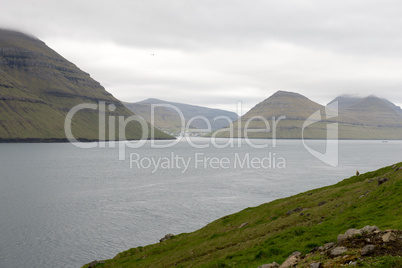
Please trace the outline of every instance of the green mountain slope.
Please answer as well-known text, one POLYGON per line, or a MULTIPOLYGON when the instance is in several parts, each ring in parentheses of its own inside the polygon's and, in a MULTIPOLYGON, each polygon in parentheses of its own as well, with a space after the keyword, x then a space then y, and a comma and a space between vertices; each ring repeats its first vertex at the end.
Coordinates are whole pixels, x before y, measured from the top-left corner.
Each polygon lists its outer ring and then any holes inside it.
POLYGON ((257 267, 262 264, 275 261, 281 263, 293 252, 297 250, 305 254, 314 248, 329 242, 337 241, 337 235, 342 233, 351 228, 361 228, 367 225, 375 225, 382 229, 402 229, 402 162, 376 171, 358 175, 342 181, 334 185, 321 188, 278 200, 223 217, 194 232, 179 234, 168 240, 152 245, 130 249, 95 267, 237 267, 257 267), (387 178, 384 182, 380 184, 379 179, 387 178))
MULTIPOLYGON (((198 116, 204 117, 210 123, 212 131, 226 126, 231 122, 237 121, 238 117, 236 113, 231 112, 219 109, 215 109, 193 105, 174 102, 169 102, 157 99, 150 98, 150 99, 135 103, 124 103, 131 111, 143 117, 149 122, 151 122, 151 105, 156 104, 167 104, 176 107, 183 114, 185 125, 192 118, 198 116), (228 118, 228 120, 222 119, 213 120, 219 116, 224 116, 228 118)), ((176 133, 180 132, 182 126, 180 114, 175 110, 169 107, 159 106, 161 107, 155 107, 154 125, 159 128, 167 131, 176 133)), ((193 129, 205 129, 208 127, 206 122, 201 119, 196 119, 191 122, 189 127, 193 129)))
MULTIPOLYGON (((84 103, 98 104, 103 101, 107 107, 112 104, 117 108, 113 111, 106 109, 106 117, 105 138, 109 139, 109 116, 117 117, 122 116, 126 118, 134 114, 130 111, 87 74, 62 57, 37 38, 22 33, 0 29, 0 141, 28 141, 32 140, 45 141, 65 141, 66 137, 64 130, 64 122, 67 114, 74 106, 84 103)), ((77 139, 88 140, 99 140, 99 115, 97 110, 87 109, 78 112, 73 118, 72 125, 72 132, 77 139)), ((125 135, 127 139, 140 139, 142 134, 142 128, 138 122, 131 122, 127 126, 125 135)), ((171 138, 170 136, 156 129, 154 138, 171 138)), ((115 137, 119 138, 118 127, 115 126, 115 137)), ((148 125, 148 130, 152 129, 148 125)))
MULTIPOLYGON (((216 137, 227 137, 231 136, 236 137, 263 138, 272 138, 275 129, 277 138, 302 138, 302 127, 307 118, 316 111, 321 111, 322 114, 325 111, 325 107, 308 99, 308 98, 297 93, 283 91, 279 91, 274 94, 262 102, 258 104, 230 126, 228 130, 221 129, 215 133, 216 137), (246 128, 251 131, 245 131, 246 128)), ((316 122, 305 129, 304 137, 311 138, 326 138, 326 122, 316 122)))
POLYGON ((329 124, 338 123, 338 137, 341 139, 402 139, 402 113, 399 107, 386 100, 371 96, 363 99, 344 96, 340 96, 331 102, 325 107, 308 99, 300 94, 282 91, 278 91, 267 99, 258 104, 254 107, 237 121, 232 124, 229 129, 221 129, 213 134, 217 137, 230 137, 269 138, 274 137, 274 129, 277 138, 294 138, 299 139, 303 137, 310 139, 322 139, 327 137, 327 129, 329 124), (338 100, 338 113, 328 118, 326 112, 338 100), (303 130, 303 126, 308 118, 317 111, 319 111, 318 119, 309 119, 310 124, 303 130), (282 117, 285 119, 277 120, 282 117))

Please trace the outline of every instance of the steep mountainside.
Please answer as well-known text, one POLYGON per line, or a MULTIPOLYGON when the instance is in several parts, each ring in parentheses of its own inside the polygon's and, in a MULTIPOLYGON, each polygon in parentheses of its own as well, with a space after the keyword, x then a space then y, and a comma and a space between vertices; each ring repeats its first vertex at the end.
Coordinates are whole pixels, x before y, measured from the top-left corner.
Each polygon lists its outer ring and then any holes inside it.
POLYGON ((340 139, 402 139, 402 114, 401 109, 389 101, 372 96, 365 98, 360 98, 341 96, 335 99, 325 107, 308 99, 300 94, 290 92, 278 91, 270 97, 257 105, 248 112, 238 121, 232 124, 230 129, 221 129, 212 134, 218 137, 237 137, 237 136, 255 138, 272 138, 275 129, 277 138, 303 138, 319 139, 326 138, 328 133, 327 128, 332 128, 334 123, 338 123, 338 134, 340 139), (330 107, 338 101, 338 113, 332 114, 334 107, 330 107), (314 118, 308 118, 312 115, 319 110, 321 115, 314 118), (307 125, 303 133, 303 125, 307 125), (278 121, 281 116, 286 118, 278 121), (269 121, 264 123, 263 118, 269 121), (246 124, 248 131, 245 131, 246 124), (331 113, 326 114, 327 110, 331 113))
MULTIPOLYGON (((105 139, 109 138, 109 116, 116 117, 121 116, 128 117, 134 114, 130 111, 87 74, 62 57, 37 38, 22 33, 0 29, 0 141, 64 141, 66 137, 64 129, 64 123, 67 113, 75 106, 83 103, 98 104, 103 101, 108 108, 111 103, 117 108, 113 111, 106 109, 105 139)), ((88 109, 77 112, 72 119, 72 132, 77 139, 86 140, 97 140, 99 136, 99 117, 98 110, 88 109)), ((126 132, 126 139, 138 139, 143 134, 139 122, 132 122, 127 125, 126 132)), ((154 138, 169 138, 169 136, 156 129, 154 138)), ((119 137, 117 125, 115 137, 119 137)))
MULTIPOLYGON (((218 109, 213 109, 205 107, 173 102, 169 102, 157 99, 149 99, 135 103, 124 103, 131 111, 143 117, 149 122, 151 122, 151 104, 166 104, 174 106, 182 112, 186 123, 192 118, 196 116, 203 116, 210 122, 212 131, 224 127, 228 125, 228 120, 219 119, 215 121, 214 118, 221 116, 225 116, 229 118, 231 123, 239 118, 236 113, 218 109)), ((178 131, 181 127, 181 118, 177 111, 168 107, 155 107, 154 125, 161 129, 169 131, 178 131)), ((204 129, 208 127, 204 120, 197 119, 190 123, 190 128, 197 129, 204 129)))

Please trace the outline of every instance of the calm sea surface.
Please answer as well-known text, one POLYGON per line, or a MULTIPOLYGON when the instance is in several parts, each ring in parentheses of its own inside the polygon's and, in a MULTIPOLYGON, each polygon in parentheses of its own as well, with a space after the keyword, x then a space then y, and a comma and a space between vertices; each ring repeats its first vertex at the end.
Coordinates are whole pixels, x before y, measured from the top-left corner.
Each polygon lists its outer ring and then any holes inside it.
MULTIPOLYGON (((358 170, 362 173, 402 161, 402 141, 339 141, 339 166, 332 167, 313 157, 303 146, 301 140, 278 140, 275 149, 269 139, 268 148, 259 149, 247 144, 244 140, 233 147, 216 148, 206 139, 191 139, 197 145, 210 146, 206 148, 195 148, 185 140, 169 148, 152 148, 150 141, 136 149, 126 149, 125 160, 119 160, 119 148, 109 148, 111 144, 106 144, 106 148, 81 149, 69 144, 0 144, 0 267, 79 267, 96 259, 112 258, 119 252, 134 247, 155 243, 167 233, 191 232, 222 216, 253 206, 322 186, 333 184, 352 175, 358 170)), ((326 142, 311 140, 308 145, 322 152, 326 142)), ((268 141, 252 140, 256 144, 263 145, 268 141)), ((157 145, 165 145, 171 141, 157 141, 157 145)))

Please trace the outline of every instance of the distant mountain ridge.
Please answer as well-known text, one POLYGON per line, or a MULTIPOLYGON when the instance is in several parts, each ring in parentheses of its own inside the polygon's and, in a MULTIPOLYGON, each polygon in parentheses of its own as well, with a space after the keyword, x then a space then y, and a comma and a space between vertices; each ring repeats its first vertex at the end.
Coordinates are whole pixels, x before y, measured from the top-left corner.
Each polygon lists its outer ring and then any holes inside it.
MULTIPOLYGON (((111 116, 122 116, 127 117, 134 114, 130 111, 100 85, 100 83, 91 78, 89 74, 84 72, 58 54, 37 38, 23 33, 8 30, 0 29, 0 141, 65 141, 64 121, 68 112, 73 107, 79 104, 86 103, 98 104, 103 101, 107 106, 112 104, 117 108, 113 111, 107 111, 106 117, 111 116)), ((72 131, 75 138, 82 140, 99 140, 99 118, 98 111, 88 109, 78 112, 74 117, 72 123, 72 131)), ((142 129, 138 122, 128 123, 125 134, 127 139, 139 139, 142 135, 142 129)), ((170 136, 157 130, 154 138, 170 138, 170 136)), ((106 140, 109 136, 109 126, 106 121, 106 140)), ((115 139, 119 137, 117 125, 114 129, 115 133, 115 139)))
POLYGON ((258 115, 262 115, 268 118, 274 116, 278 117, 281 116, 285 116, 289 119, 294 119, 296 120, 301 119, 305 119, 314 112, 318 110, 324 110, 325 108, 321 105, 312 101, 306 97, 300 94, 292 92, 284 91, 278 91, 271 96, 258 104, 243 116, 242 119, 248 119, 253 116, 258 115))
MULTIPOLYGON (((192 118, 196 116, 202 116, 206 118, 211 125, 211 129, 214 130, 227 126, 231 122, 238 120, 238 116, 236 113, 219 109, 216 109, 199 106, 175 102, 170 102, 153 98, 151 98, 135 103, 124 103, 131 111, 143 117, 149 122, 151 122, 151 105, 162 104, 176 107, 181 113, 182 111, 186 123, 192 118), (230 121, 222 119, 216 120, 213 119, 219 116, 226 116, 230 121)), ((156 127, 169 131, 176 131, 181 128, 181 120, 180 116, 176 110, 169 107, 162 106, 158 107, 155 107, 155 115, 154 122, 156 127)), ((204 120, 196 119, 190 123, 190 128, 195 129, 206 129, 207 125, 204 120)))
POLYGON ((370 96, 362 98, 344 95, 336 98, 328 104, 338 101, 339 112, 345 116, 341 117, 344 122, 351 123, 355 123, 357 122, 364 125, 391 126, 401 126, 402 124, 401 120, 402 114, 401 108, 397 106, 388 100, 374 96, 370 96))
POLYGON ((402 109, 388 100, 372 96, 361 98, 344 95, 337 97, 326 106, 324 106, 312 101, 306 97, 297 93, 282 91, 278 91, 271 96, 254 107, 237 121, 232 124, 227 130, 221 129, 212 134, 218 137, 237 137, 240 129, 241 137, 260 138, 273 138, 273 129, 267 130, 266 123, 260 118, 265 118, 268 122, 271 129, 274 125, 273 120, 278 120, 281 116, 287 118, 277 121, 276 129, 276 138, 292 138, 299 139, 303 137, 309 139, 323 139, 327 137, 327 124, 338 123, 338 134, 340 139, 402 139, 402 109), (336 117, 327 118, 325 113, 329 106, 337 102, 338 108, 336 117), (311 124, 304 124, 315 111, 319 111, 321 115, 321 120, 311 124), (247 128, 250 132, 244 132, 247 123, 247 128), (231 134, 230 129, 234 130, 231 134), (304 125, 308 126, 303 129, 304 125), (248 122, 251 118, 255 118, 248 122))

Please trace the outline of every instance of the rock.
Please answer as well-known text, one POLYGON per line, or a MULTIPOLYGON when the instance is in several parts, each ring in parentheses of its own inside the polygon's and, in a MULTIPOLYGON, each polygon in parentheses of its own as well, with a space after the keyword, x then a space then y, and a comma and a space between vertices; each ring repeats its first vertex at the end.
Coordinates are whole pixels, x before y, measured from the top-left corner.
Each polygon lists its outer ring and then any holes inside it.
POLYGON ((357 266, 357 262, 355 261, 351 261, 349 264, 349 265, 356 266, 357 266))
POLYGON ((310 268, 321 268, 322 267, 322 263, 318 262, 314 263, 312 263, 310 264, 310 268))
POLYGON ((348 249, 345 247, 338 247, 334 248, 333 250, 331 250, 330 254, 332 257, 336 257, 340 256, 344 253, 347 252, 348 249))
POLYGON ((361 230, 355 229, 348 229, 345 233, 345 234, 348 238, 352 237, 356 235, 360 235, 362 234, 361 230))
POLYGON ((322 201, 318 203, 318 206, 321 206, 327 203, 326 201, 322 201))
POLYGON ((383 242, 387 243, 392 241, 396 241, 397 240, 397 236, 392 232, 389 232, 384 235, 382 237, 383 242))
POLYGON ((96 260, 92 262, 88 265, 88 268, 92 268, 96 267, 96 266, 98 263, 98 261, 96 260))
POLYGON ((396 167, 395 170, 396 171, 400 170, 401 168, 400 167, 396 167))
POLYGON ((319 247, 312 248, 310 251, 310 253, 316 252, 317 251, 321 252, 324 251, 324 247, 323 246, 319 246, 319 247))
POLYGON ((337 242, 340 243, 341 243, 348 238, 348 236, 344 234, 339 234, 337 237, 337 242))
POLYGON ((279 268, 287 268, 295 266, 299 261, 301 257, 301 252, 297 251, 295 252, 293 252, 279 268))
POLYGON ((332 243, 328 243, 324 244, 323 248, 325 252, 326 251, 327 251, 332 248, 335 244, 334 242, 330 242, 332 243))
POLYGON ((372 244, 368 245, 367 245, 362 248, 361 253, 362 256, 366 256, 371 254, 374 253, 375 247, 375 245, 370 245, 372 244))
POLYGON ((170 234, 166 234, 165 237, 162 238, 161 237, 160 242, 163 242, 174 237, 174 234, 168 233, 170 234))
POLYGON ((359 230, 357 229, 349 229, 344 233, 346 234, 339 234, 337 237, 337 239, 338 243, 342 243, 344 241, 348 238, 350 238, 356 235, 360 235, 364 232, 362 230, 365 228, 367 228, 364 230, 372 230, 374 227, 378 229, 378 228, 374 226, 372 229, 370 226, 367 226, 363 228, 359 230))
POLYGON ((287 213, 287 215, 291 215, 293 213, 302 211, 302 209, 303 208, 299 207, 292 210, 289 210, 287 213))
POLYGON ((243 223, 238 227, 239 229, 244 227, 248 225, 248 222, 245 222, 243 223))
POLYGON ((378 185, 380 185, 389 180, 388 178, 382 178, 378 180, 378 185))
POLYGON ((268 264, 266 264, 262 265, 257 268, 278 268, 279 266, 279 264, 275 262, 272 263, 268 264))
POLYGON ((370 226, 368 225, 364 227, 359 230, 363 233, 373 233, 375 231, 380 231, 380 229, 376 226, 370 226))

